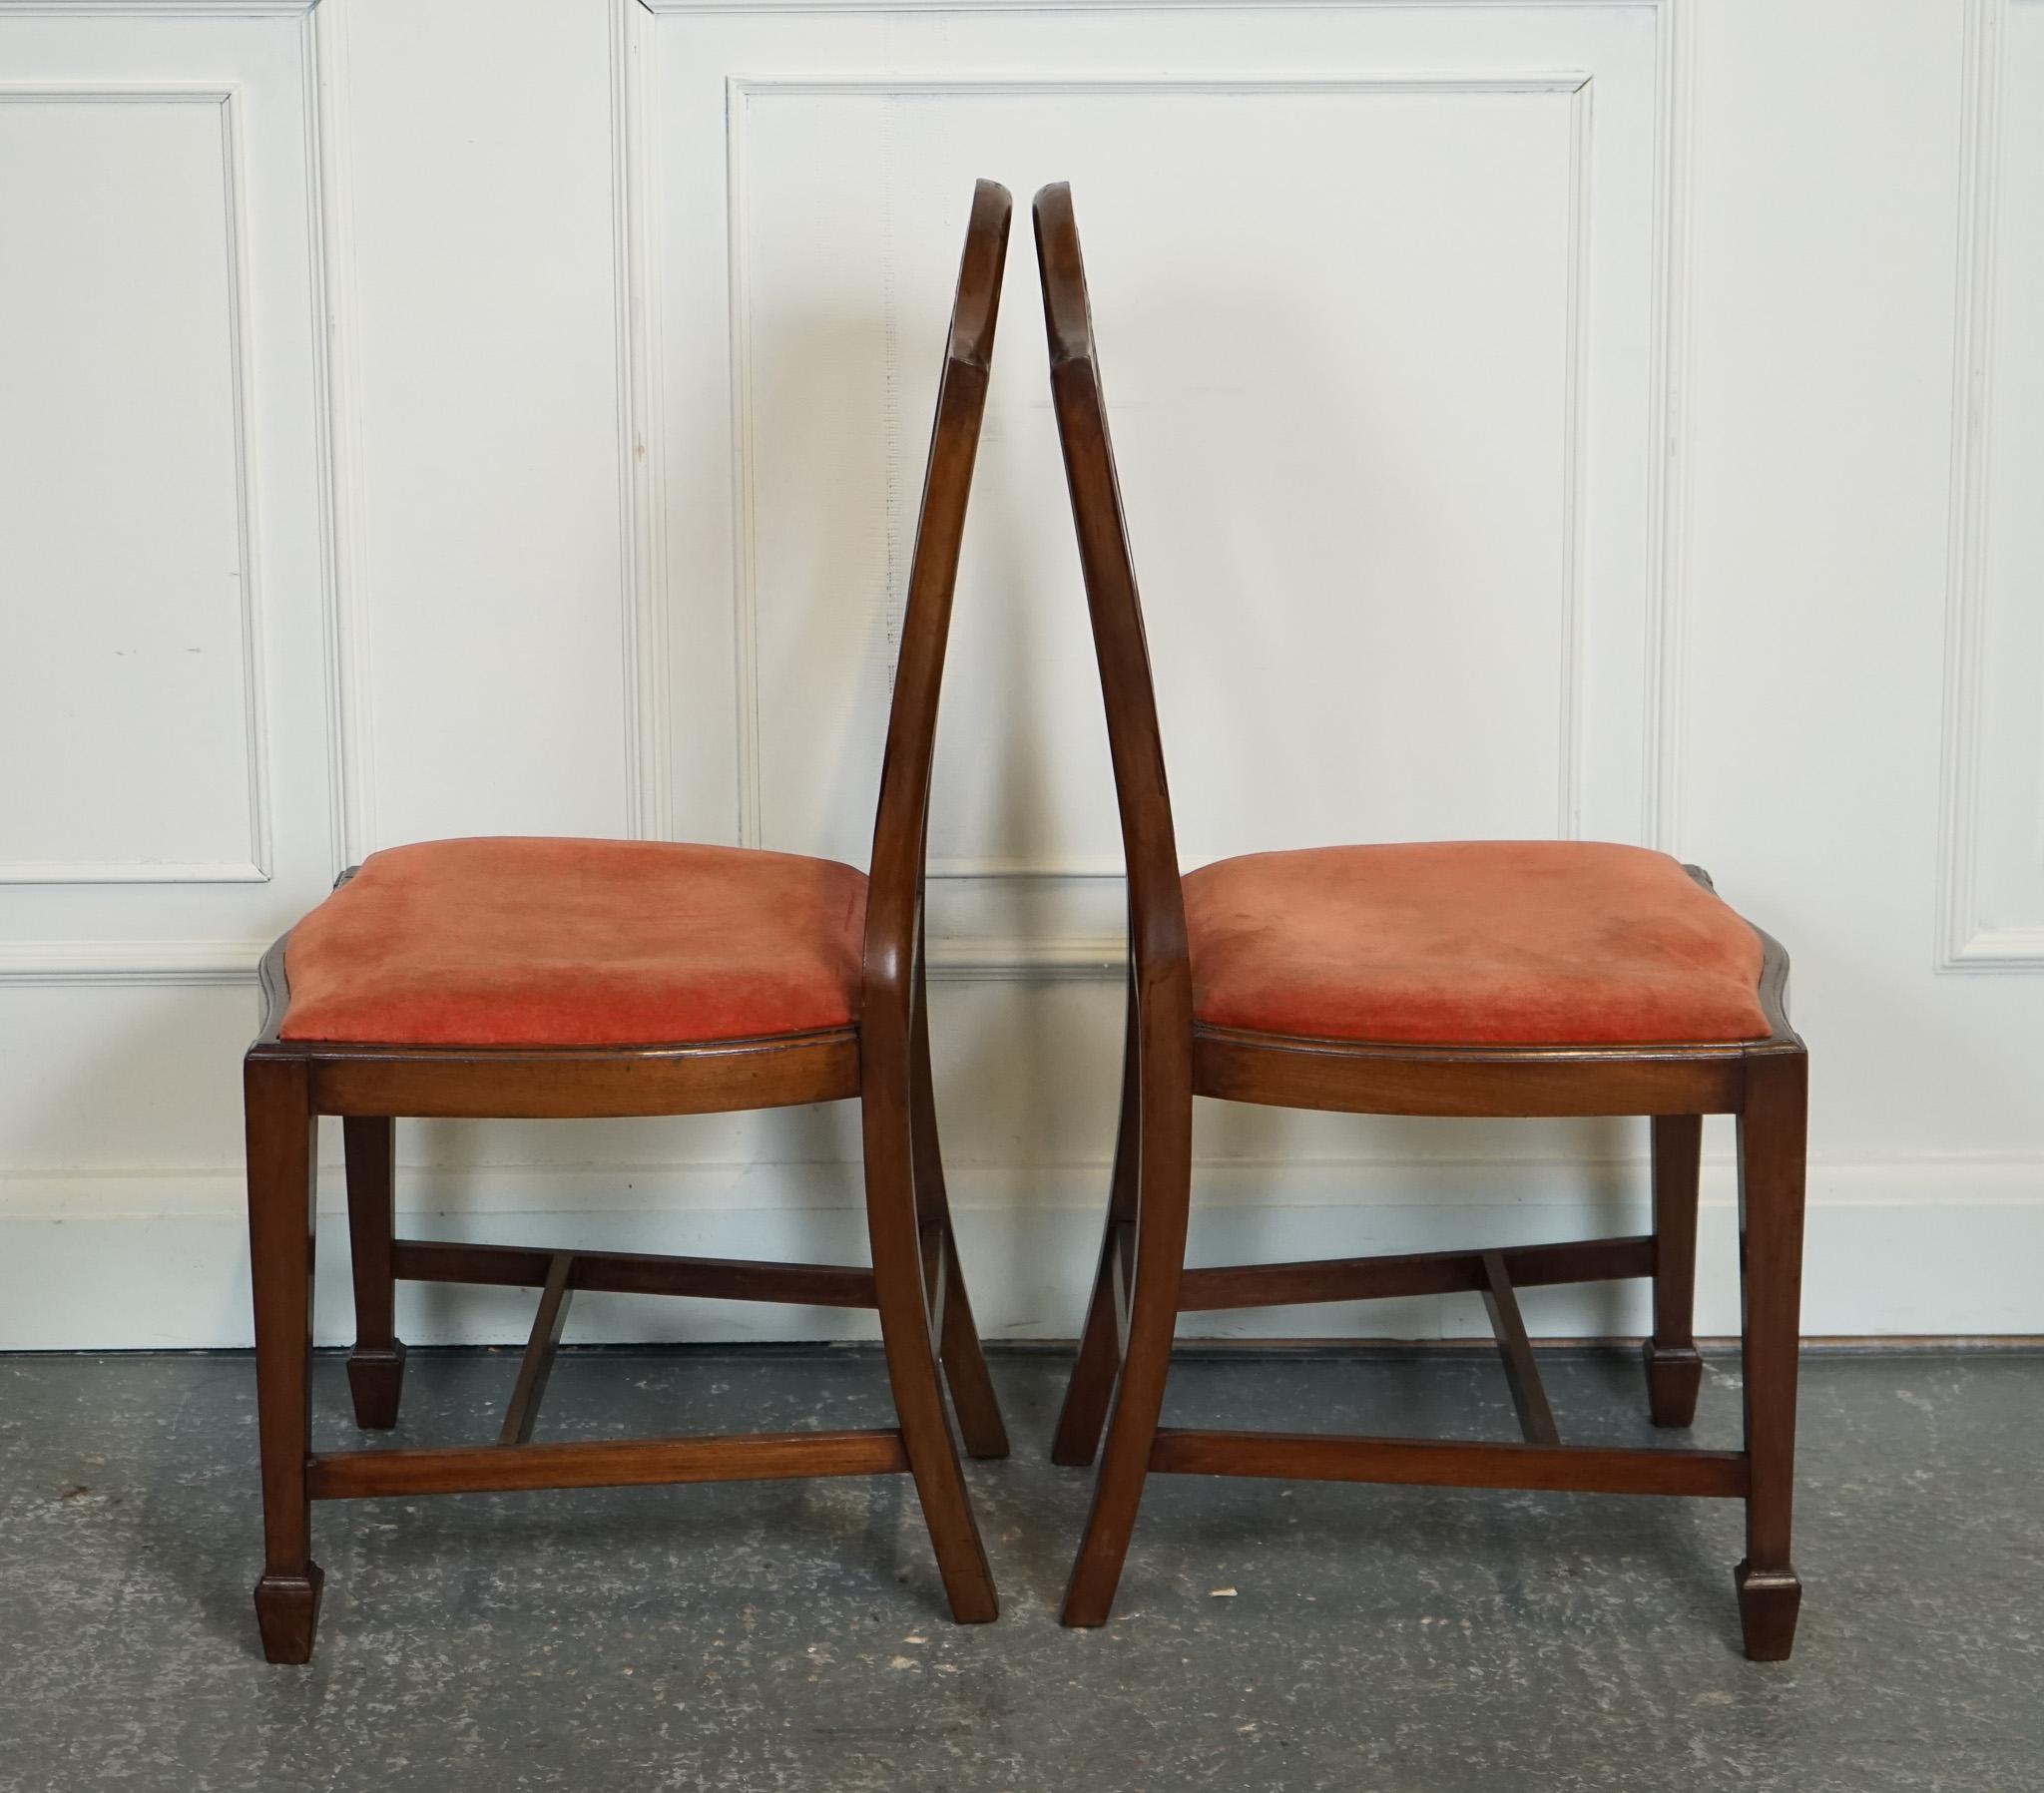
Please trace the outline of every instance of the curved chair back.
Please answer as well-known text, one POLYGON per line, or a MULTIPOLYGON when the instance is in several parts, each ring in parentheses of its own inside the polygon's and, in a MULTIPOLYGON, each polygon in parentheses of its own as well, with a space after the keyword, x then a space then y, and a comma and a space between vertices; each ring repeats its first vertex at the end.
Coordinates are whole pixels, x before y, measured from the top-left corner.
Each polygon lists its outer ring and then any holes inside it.
POLYGON ((1128 872, 1132 955, 1139 998, 1146 1014, 1163 1005, 1190 1025, 1190 990, 1180 872, 1162 742, 1140 601, 1120 495, 1096 355, 1083 259, 1068 185, 1042 188, 1034 201, 1034 223, 1049 346, 1053 398, 1067 475, 1101 680, 1128 872))
POLYGON ((890 712, 870 866, 864 953, 867 1016, 883 1001, 905 1016, 919 940, 929 786, 941 683, 962 533, 985 406, 1012 210, 1007 190, 983 179, 976 186, 955 294, 920 509, 890 712))

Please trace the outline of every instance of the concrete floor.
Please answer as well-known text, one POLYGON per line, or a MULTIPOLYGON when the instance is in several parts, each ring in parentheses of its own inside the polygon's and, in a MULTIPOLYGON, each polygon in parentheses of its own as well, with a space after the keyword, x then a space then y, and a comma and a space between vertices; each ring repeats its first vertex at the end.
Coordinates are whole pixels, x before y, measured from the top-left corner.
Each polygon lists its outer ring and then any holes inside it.
MULTIPOLYGON (((1160 1479, 1152 1483, 1114 1623, 1091 1634, 1061 1630, 1054 1609, 1087 1500, 1088 1478, 1044 1459, 1066 1361, 1055 1354, 1015 1353, 994 1362, 1017 1454, 970 1471, 1005 1607, 997 1626, 950 1625, 906 1479, 338 1504, 315 1510, 316 1554, 328 1576, 317 1658, 308 1670, 262 1664, 248 1596, 258 1559, 252 1368, 244 1356, 0 1358, 0 1788, 205 1790, 856 1789, 1150 1789, 1740 1790, 1996 1792, 2044 1786, 2044 1357, 1818 1357, 1806 1365, 1798 1564, 1807 1587, 1796 1659, 1771 1668, 1740 1658, 1730 1569, 1741 1550, 1735 1505, 1160 1479)), ((882 1366, 865 1351, 565 1354, 549 1394, 542 1436, 885 1423, 882 1366)), ((1189 1361, 1174 1376, 1172 1416, 1181 1422, 1510 1436, 1503 1381, 1487 1360, 1382 1356, 1189 1361)), ((512 1354, 414 1354, 401 1439, 487 1437, 515 1369, 512 1354)), ((1555 1354, 1547 1371, 1567 1438, 1646 1440, 1638 1369, 1611 1356, 1555 1354)), ((1711 1364, 1696 1442, 1736 1442, 1737 1363, 1711 1364)), ((317 1389, 320 1442, 351 1440, 339 1362, 321 1358, 317 1389)))

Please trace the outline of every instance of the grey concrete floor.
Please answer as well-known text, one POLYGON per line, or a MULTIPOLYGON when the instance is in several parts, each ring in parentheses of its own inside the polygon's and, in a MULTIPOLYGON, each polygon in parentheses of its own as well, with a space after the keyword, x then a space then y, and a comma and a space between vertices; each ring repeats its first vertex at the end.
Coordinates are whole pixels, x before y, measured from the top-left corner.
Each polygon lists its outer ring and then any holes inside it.
MULTIPOLYGON (((330 1504, 314 1511, 327 1594, 312 1667, 262 1664, 248 1596, 258 1559, 252 1366, 242 1355, 0 1358, 0 1788, 221 1790, 856 1789, 1551 1789, 2031 1790, 2044 1781, 2044 1356, 1813 1357, 1805 1367, 1798 1561, 1807 1588, 1796 1658, 1783 1667, 1742 1660, 1729 1570, 1741 1552, 1734 1504, 1159 1479, 1152 1483, 1113 1624, 1089 1634, 1060 1629, 1055 1610, 1089 1483, 1044 1459, 1066 1359, 1019 1352, 994 1361, 1017 1451, 970 1474, 1005 1606, 998 1625, 951 1625, 906 1479, 330 1504)), ((541 1437, 886 1423, 882 1366, 865 1351, 567 1353, 555 1371, 541 1437)), ((1361 1355, 1304 1360, 1192 1357, 1173 1376, 1178 1422, 1510 1436, 1510 1409, 1495 1365, 1479 1358, 1361 1355)), ((513 1354, 413 1354, 402 1441, 488 1437, 516 1366, 513 1354)), ((1550 1354, 1547 1375, 1566 1438, 1647 1440, 1638 1368, 1607 1354, 1550 1354)), ((1737 1442, 1737 1360, 1713 1361, 1696 1442, 1737 1442)), ((315 1394, 321 1444, 353 1440, 339 1362, 321 1358, 315 1394)))

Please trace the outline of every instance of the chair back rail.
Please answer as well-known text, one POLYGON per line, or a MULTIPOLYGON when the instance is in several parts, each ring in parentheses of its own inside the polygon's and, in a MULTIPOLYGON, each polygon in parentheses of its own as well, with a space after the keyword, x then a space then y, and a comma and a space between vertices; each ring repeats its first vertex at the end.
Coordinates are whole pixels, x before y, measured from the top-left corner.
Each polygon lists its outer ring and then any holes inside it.
POLYGON ((870 863, 863 959, 862 1025, 907 1022, 919 949, 930 779, 941 683, 963 528, 984 412, 1012 212, 1011 197, 1003 186, 982 180, 976 186, 955 294, 923 488, 891 704, 870 863))
POLYGON ((1053 401, 1064 458, 1104 699, 1128 873, 1131 945, 1138 996, 1146 1013, 1182 1013, 1189 1028, 1191 1008, 1184 908, 1168 781, 1140 599, 1120 493, 1096 353, 1083 258, 1068 185, 1056 183, 1037 194, 1033 213, 1050 356, 1053 401))

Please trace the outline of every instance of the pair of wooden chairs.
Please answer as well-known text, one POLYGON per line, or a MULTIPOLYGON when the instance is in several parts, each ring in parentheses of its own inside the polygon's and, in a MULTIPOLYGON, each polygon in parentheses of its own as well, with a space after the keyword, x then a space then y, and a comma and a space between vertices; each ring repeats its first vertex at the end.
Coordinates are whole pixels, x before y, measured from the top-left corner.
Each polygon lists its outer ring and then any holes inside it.
MULTIPOLYGON (((998 1605, 957 1455, 1000 1457, 1008 1448, 957 1257, 933 1116, 923 961, 923 864, 934 727, 962 528, 986 394, 1012 208, 1002 188, 977 186, 939 388, 869 869, 758 851, 664 843, 507 839, 434 842, 373 854, 264 958, 265 1021, 245 1068, 265 1552, 255 1603, 270 1659, 308 1659, 322 1580, 310 1555, 310 1503, 347 1497, 910 1472, 954 1618, 989 1621, 998 1605), (861 1102, 871 1267, 776 1264, 397 1239, 393 1227, 393 1117, 621 1117, 724 1111, 855 1099, 861 1102), (889 1429, 579 1443, 532 1443, 533 1421, 572 1292, 582 1288, 876 1308, 898 1423, 889 1429), (539 1311, 499 1440, 472 1447, 313 1452, 309 1392, 315 1127, 319 1115, 342 1117, 358 1341, 347 1364, 358 1425, 394 1426, 405 1360, 392 1317, 397 1279, 541 1287, 539 1311)), ((1034 205, 1053 389, 1102 680, 1127 858, 1131 964, 1121 1126, 1098 1274, 1052 1455, 1063 1465, 1103 1460, 1063 1613, 1076 1626, 1105 1621, 1151 1472, 1736 1498, 1746 1502, 1747 1550, 1735 1575, 1749 1656, 1788 1655, 1800 1596, 1789 1554, 1806 1058, 1784 1013, 1785 955, 1719 900, 1702 874, 1644 850, 1572 841, 1340 847, 1230 859, 1181 876, 1133 565, 1121 511, 1070 193, 1053 186, 1034 205), (1480 1251, 1186 1269, 1193 1097, 1398 1116, 1651 1116, 1655 1230, 1640 1236, 1480 1251), (1454 1291, 1485 1295, 1525 1437, 1511 1444, 1187 1430, 1158 1424, 1180 1312, 1454 1291), (1653 1421, 1690 1423, 1702 1373, 1691 1320, 1701 1117, 1740 1118, 1744 1450, 1569 1448, 1559 1443, 1513 1292, 1528 1285, 1651 1277, 1654 1326, 1644 1354, 1653 1421)))

